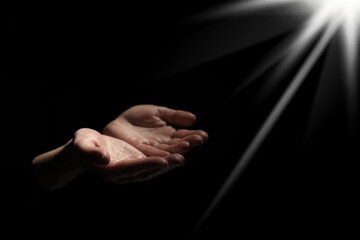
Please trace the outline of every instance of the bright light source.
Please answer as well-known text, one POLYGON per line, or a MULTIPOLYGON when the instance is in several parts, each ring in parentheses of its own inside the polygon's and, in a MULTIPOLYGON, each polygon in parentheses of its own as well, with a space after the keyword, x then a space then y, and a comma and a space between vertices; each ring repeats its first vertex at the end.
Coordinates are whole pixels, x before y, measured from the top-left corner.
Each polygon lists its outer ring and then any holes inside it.
POLYGON ((360 33, 360 0, 306 0, 305 3, 316 12, 320 9, 326 8, 329 13, 329 17, 336 17, 342 14, 342 30, 344 41, 345 53, 348 59, 353 59, 351 60, 354 64, 354 56, 349 56, 357 53, 359 41, 360 33))
POLYGON ((304 1, 307 5, 315 11, 316 11, 320 8, 326 7, 335 14, 344 14, 344 22, 348 22, 349 18, 354 23, 359 24, 360 22, 360 0, 308 0, 304 1))
MULTIPOLYGON (((321 35, 319 40, 300 69, 271 112, 253 139, 224 183, 198 223, 197 227, 198 229, 226 194, 230 190, 249 162, 276 123, 288 104, 296 93, 300 86, 305 80, 307 75, 334 38, 337 38, 339 32, 342 37, 342 50, 344 59, 339 60, 344 62, 346 72, 344 77, 340 80, 344 81, 346 87, 348 120, 349 130, 358 129, 359 123, 358 108, 359 110, 358 100, 359 72, 358 65, 359 61, 360 27, 360 0, 249 0, 230 4, 216 11, 211 12, 208 16, 227 15, 233 15, 245 11, 262 9, 272 6, 279 6, 279 4, 302 3, 309 7, 313 12, 292 42, 285 50, 281 52, 281 57, 285 59, 287 63, 292 63, 292 57, 297 56, 299 52, 303 52, 316 36, 321 35)), ((260 67, 261 71, 265 71, 268 67, 274 65, 272 61, 264 67, 260 67)), ((271 55, 271 59, 278 59, 276 55, 271 55)))

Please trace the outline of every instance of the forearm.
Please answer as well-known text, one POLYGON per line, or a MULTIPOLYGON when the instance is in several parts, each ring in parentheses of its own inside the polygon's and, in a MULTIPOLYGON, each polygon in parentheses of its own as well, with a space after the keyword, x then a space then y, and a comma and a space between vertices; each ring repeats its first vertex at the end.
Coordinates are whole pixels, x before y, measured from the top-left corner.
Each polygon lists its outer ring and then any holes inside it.
POLYGON ((37 156, 33 159, 32 164, 32 169, 34 177, 37 181, 39 185, 43 188, 47 190, 55 190, 65 186, 85 170, 81 165, 79 160, 74 150, 73 144, 73 140, 69 140, 66 144, 55 149, 37 156))

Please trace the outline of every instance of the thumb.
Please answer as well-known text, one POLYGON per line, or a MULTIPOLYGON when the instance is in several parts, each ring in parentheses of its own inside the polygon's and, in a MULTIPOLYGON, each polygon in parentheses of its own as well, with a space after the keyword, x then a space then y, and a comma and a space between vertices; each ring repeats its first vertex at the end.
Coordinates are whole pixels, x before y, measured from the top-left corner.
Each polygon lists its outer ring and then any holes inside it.
POLYGON ((75 149, 78 155, 84 160, 90 163, 98 164, 103 165, 107 165, 110 161, 110 156, 106 149, 105 144, 103 143, 101 135, 97 131, 90 129, 80 129, 75 133, 74 144, 75 149))

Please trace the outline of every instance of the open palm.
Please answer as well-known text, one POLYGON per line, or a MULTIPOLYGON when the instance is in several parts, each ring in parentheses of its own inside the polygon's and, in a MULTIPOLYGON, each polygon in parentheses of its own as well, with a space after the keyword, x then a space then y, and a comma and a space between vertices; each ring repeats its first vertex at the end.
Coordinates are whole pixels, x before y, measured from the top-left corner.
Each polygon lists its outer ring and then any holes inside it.
POLYGON ((155 156, 148 157, 131 145, 126 142, 116 138, 100 134, 100 133, 94 130, 84 128, 77 131, 74 136, 74 146, 84 165, 87 169, 95 173, 105 181, 109 181, 121 184, 131 182, 142 181, 156 176, 182 163, 184 159, 180 154, 172 154, 165 157, 155 156))
POLYGON ((196 116, 189 112, 180 110, 174 110, 166 107, 153 105, 138 105, 130 108, 124 112, 106 126, 103 131, 103 134, 122 140, 132 145, 147 156, 165 156, 176 153, 184 153, 188 151, 193 147, 201 145, 208 137, 207 133, 201 130, 176 129, 179 127, 190 127, 196 120, 196 116))

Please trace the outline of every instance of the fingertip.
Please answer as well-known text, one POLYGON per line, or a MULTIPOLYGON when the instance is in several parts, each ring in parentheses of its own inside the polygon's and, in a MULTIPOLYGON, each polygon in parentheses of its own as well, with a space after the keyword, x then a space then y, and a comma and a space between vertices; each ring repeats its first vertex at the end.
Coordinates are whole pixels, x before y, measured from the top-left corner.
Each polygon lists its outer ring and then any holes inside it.
POLYGON ((192 138, 189 138, 189 140, 191 143, 191 144, 193 147, 196 146, 202 145, 204 141, 204 139, 201 135, 197 134, 195 134, 190 137, 192 138))
POLYGON ((184 121, 185 126, 190 126, 194 124, 197 120, 197 119, 196 115, 190 112, 185 112, 184 110, 184 114, 186 118, 186 121, 184 121))
POLYGON ((176 153, 171 155, 167 158, 167 159, 169 163, 169 166, 173 167, 182 165, 184 163, 185 159, 183 155, 178 153, 176 153))
POLYGON ((166 150, 172 154, 179 153, 183 153, 188 151, 191 147, 191 143, 187 141, 181 141, 177 143, 172 145, 166 146, 166 150))
POLYGON ((184 156, 182 154, 176 153, 178 154, 174 154, 176 159, 177 160, 182 164, 185 160, 184 156))
POLYGON ((171 155, 171 153, 167 151, 163 150, 159 150, 158 153, 159 151, 159 156, 162 157, 166 157, 170 155, 171 155))
POLYGON ((187 141, 181 141, 180 143, 179 141, 179 146, 177 147, 184 148, 189 148, 191 145, 191 143, 187 141))
POLYGON ((188 114, 188 118, 193 120, 195 122, 197 119, 196 115, 190 112, 185 112, 188 114))
POLYGON ((150 165, 155 168, 166 168, 170 165, 169 164, 167 160, 166 157, 149 157, 147 158, 146 158, 150 165))
POLYGON ((185 160, 184 156, 180 154, 176 154, 175 159, 176 157, 176 164, 177 162, 176 166, 180 166, 184 164, 185 160))
POLYGON ((203 139, 204 141, 208 140, 209 136, 207 132, 200 130, 199 136, 200 135, 203 139))

